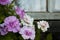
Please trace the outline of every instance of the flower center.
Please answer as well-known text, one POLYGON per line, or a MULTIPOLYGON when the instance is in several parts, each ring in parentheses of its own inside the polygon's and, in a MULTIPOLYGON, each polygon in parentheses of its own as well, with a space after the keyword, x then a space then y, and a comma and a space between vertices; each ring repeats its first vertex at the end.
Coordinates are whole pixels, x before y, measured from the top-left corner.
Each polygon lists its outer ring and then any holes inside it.
POLYGON ((27 36, 31 36, 32 34, 32 32, 31 32, 27 30, 26 29, 25 33, 27 36))
POLYGON ((16 27, 16 21, 12 21, 14 22, 9 22, 9 26, 12 27, 16 27))
POLYGON ((9 25, 10 27, 14 27, 14 22, 10 22, 9 25))
POLYGON ((10 22, 9 25, 12 26, 13 24, 13 22, 10 22))

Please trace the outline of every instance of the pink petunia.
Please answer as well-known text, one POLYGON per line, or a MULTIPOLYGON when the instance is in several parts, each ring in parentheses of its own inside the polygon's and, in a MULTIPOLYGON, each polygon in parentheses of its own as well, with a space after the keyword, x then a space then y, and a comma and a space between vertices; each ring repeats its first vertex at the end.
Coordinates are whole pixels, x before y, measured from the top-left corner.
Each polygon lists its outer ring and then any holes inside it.
POLYGON ((31 27, 27 26, 23 26, 23 29, 22 27, 19 33, 23 36, 22 37, 25 39, 29 39, 34 40, 35 36, 35 29, 34 29, 31 27))
POLYGON ((10 16, 6 18, 5 18, 4 22, 6 27, 8 28, 8 31, 11 31, 15 33, 19 31, 20 29, 20 24, 18 19, 14 16, 10 16))
POLYGON ((4 23, 2 24, 0 24, 0 35, 6 35, 8 32, 7 27, 5 27, 4 23))
POLYGON ((25 14, 25 11, 22 9, 16 6, 15 5, 15 10, 17 15, 19 15, 22 20, 25 14))
POLYGON ((0 0, 0 4, 2 5, 6 5, 11 3, 13 0, 0 0))

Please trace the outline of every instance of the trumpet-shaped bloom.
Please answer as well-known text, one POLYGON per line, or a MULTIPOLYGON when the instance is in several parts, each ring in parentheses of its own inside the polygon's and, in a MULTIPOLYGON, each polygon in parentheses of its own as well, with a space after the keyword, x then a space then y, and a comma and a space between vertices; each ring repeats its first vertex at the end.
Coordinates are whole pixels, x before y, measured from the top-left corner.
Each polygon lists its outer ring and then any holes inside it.
POLYGON ((8 31, 13 31, 15 33, 19 31, 20 29, 20 24, 18 19, 14 16, 10 16, 6 18, 5 18, 4 22, 6 26, 8 29, 8 31))
POLYGON ((13 0, 0 0, 0 4, 2 5, 6 5, 11 3, 13 0))
POLYGON ((7 27, 5 27, 4 23, 2 24, 0 24, 0 35, 6 35, 8 32, 7 27))
POLYGON ((47 21, 39 21, 41 22, 37 22, 38 26, 38 29, 42 28, 40 29, 44 32, 48 30, 46 29, 49 28, 49 25, 47 21))
POLYGON ((23 26, 23 29, 22 27, 19 33, 23 36, 22 37, 25 39, 33 39, 34 40, 35 36, 35 29, 34 29, 31 27, 23 26))
POLYGON ((29 16, 30 15, 25 14, 23 20, 21 20, 23 24, 24 25, 28 26, 29 25, 33 25, 33 23, 34 19, 29 16))
POLYGON ((25 11, 22 9, 16 6, 15 5, 15 10, 17 15, 19 15, 22 20, 25 14, 25 11))

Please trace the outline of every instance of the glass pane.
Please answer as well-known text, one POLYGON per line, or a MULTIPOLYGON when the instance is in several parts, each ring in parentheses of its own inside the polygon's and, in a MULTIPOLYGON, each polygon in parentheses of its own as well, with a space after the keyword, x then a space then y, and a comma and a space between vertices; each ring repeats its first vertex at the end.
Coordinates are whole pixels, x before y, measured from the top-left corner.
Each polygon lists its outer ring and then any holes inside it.
POLYGON ((55 5, 54 9, 56 9, 56 11, 60 11, 60 0, 55 0, 55 5))
POLYGON ((25 11, 46 11, 46 0, 18 0, 18 2, 17 2, 21 8, 25 9, 25 11))
POLYGON ((49 0, 48 3, 48 8, 49 12, 60 12, 60 0, 49 0))
POLYGON ((49 12, 53 12, 55 2, 53 1, 55 0, 48 0, 48 10, 49 12))

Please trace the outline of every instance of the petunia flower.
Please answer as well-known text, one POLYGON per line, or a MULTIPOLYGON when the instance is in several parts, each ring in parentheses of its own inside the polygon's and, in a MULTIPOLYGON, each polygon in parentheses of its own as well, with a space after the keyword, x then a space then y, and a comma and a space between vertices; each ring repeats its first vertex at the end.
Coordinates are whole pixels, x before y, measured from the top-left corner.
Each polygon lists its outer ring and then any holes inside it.
POLYGON ((26 14, 25 13, 23 20, 20 21, 24 24, 23 25, 29 26, 27 25, 33 25, 33 23, 34 19, 28 15, 26 14))
POLYGON ((4 21, 5 25, 6 27, 7 25, 8 31, 12 32, 11 31, 15 33, 19 31, 20 29, 20 24, 18 19, 14 16, 8 16, 10 17, 6 17, 4 21))
POLYGON ((0 35, 6 35, 8 32, 7 27, 5 27, 4 23, 2 24, 0 24, 0 35))
POLYGON ((25 11, 17 6, 15 6, 15 10, 17 15, 19 15, 22 20, 25 14, 25 11))
POLYGON ((42 28, 40 29, 44 32, 48 30, 46 29, 49 28, 49 25, 47 21, 39 21, 41 22, 37 22, 38 26, 38 29, 42 28))
POLYGON ((27 26, 23 26, 23 29, 22 27, 19 33, 23 36, 22 37, 25 39, 29 39, 34 40, 35 36, 35 29, 34 29, 31 27, 27 26))
POLYGON ((2 5, 6 5, 11 3, 13 0, 0 0, 0 4, 2 5))

